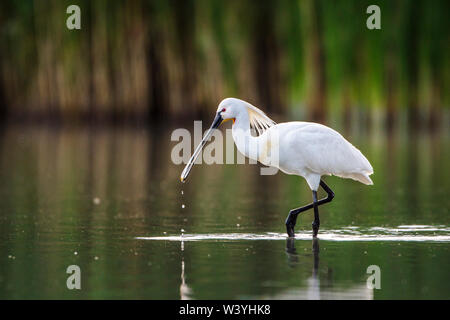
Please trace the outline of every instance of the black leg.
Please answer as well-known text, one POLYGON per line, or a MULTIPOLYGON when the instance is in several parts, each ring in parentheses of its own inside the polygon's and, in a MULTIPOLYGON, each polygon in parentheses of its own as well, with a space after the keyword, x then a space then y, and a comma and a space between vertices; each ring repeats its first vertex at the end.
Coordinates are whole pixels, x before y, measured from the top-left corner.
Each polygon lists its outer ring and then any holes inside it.
MULTIPOLYGON (((305 206, 294 209, 290 211, 285 223, 286 224, 287 232, 289 237, 295 237, 294 228, 295 227, 298 214, 299 214, 314 207, 314 203, 312 203, 305 206)), ((320 186, 327 192, 327 197, 319 200, 318 202, 317 200, 317 206, 330 202, 331 202, 334 197, 334 194, 332 190, 321 180, 320 182, 320 186)))
POLYGON ((314 220, 312 224, 313 234, 313 238, 317 237, 317 235, 320 225, 319 213, 318 208, 317 191, 312 191, 313 197, 314 218, 314 220))

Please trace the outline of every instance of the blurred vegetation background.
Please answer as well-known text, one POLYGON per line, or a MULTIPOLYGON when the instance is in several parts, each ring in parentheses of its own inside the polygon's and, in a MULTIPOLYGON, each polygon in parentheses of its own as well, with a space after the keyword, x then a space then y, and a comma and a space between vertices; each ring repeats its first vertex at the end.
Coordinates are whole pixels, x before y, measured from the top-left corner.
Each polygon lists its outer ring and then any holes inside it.
POLYGON ((111 0, 40 0, 0 1, 0 119, 14 121, 49 121, 76 123, 93 122, 146 122, 163 119, 189 119, 210 116, 221 99, 228 96, 235 96, 249 101, 271 114, 327 122, 331 119, 347 124, 358 123, 369 125, 376 121, 392 127, 403 120, 415 128, 419 126, 435 128, 445 120, 450 100, 448 86, 450 78, 449 22, 450 2, 446 0, 375 0, 284 0, 276 1, 226 0, 139 0, 133 1, 111 0), (66 7, 75 3, 81 7, 81 30, 67 30, 66 25, 66 7), (370 30, 366 28, 367 6, 377 4, 381 9, 381 30, 370 30))
MULTIPOLYGON (((182 167, 171 160, 173 130, 181 126, 191 128, 194 119, 212 120, 218 102, 231 95, 252 102, 278 121, 313 120, 327 123, 339 130, 366 155, 374 167, 373 188, 334 177, 325 178, 337 195, 331 206, 323 207, 323 228, 333 234, 351 227, 391 229, 401 226, 431 226, 430 236, 449 238, 450 204, 450 101, 449 0, 41 0, 1 0, 0 5, 0 123, 0 194, 0 299, 154 298, 177 299, 192 288, 192 298, 238 299, 296 298, 307 289, 316 270, 322 291, 344 294, 357 284, 366 287, 366 265, 377 264, 384 270, 382 289, 373 291, 376 299, 449 299, 448 242, 392 241, 321 241, 320 268, 316 269, 310 241, 297 242, 298 262, 288 257, 284 241, 175 242, 135 240, 134 236, 158 236, 186 234, 260 234, 285 232, 284 221, 289 209, 311 202, 311 193, 303 179, 293 175, 262 176, 257 165, 201 165, 186 184, 179 183, 182 167), (65 270, 71 263, 83 267, 82 290, 67 290, 65 270), (366 28, 367 6, 374 4, 381 8, 381 31, 366 28), (68 30, 66 8, 74 3, 81 8, 81 30, 68 30)), ((296 224, 302 232, 311 230, 311 212, 296 224)))

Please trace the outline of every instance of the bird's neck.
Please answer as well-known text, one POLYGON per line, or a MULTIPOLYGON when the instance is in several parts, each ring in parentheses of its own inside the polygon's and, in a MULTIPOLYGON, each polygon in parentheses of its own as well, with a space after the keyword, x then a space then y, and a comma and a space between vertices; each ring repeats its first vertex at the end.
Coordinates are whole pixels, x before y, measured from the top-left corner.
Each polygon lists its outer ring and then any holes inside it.
POLYGON ((250 123, 248 114, 246 111, 238 114, 234 122, 232 129, 232 133, 234 141, 238 150, 245 156, 249 158, 254 160, 258 160, 258 137, 251 136, 250 123))

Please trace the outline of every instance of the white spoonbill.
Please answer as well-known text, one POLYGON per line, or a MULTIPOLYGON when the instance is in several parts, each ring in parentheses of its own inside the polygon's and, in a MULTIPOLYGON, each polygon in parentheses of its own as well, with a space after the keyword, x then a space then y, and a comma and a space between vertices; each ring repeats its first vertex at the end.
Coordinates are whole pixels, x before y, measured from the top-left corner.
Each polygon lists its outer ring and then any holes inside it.
POLYGON ((226 98, 219 104, 215 118, 210 128, 188 162, 181 175, 180 181, 184 182, 201 150, 209 139, 213 131, 223 122, 227 120, 233 120, 232 135, 238 150, 244 155, 265 165, 274 166, 286 173, 304 177, 312 191, 313 202, 308 205, 291 210, 285 222, 289 237, 295 237, 294 230, 298 214, 312 208, 314 209, 314 220, 312 224, 313 236, 317 236, 320 224, 318 206, 331 201, 334 197, 334 193, 320 177, 324 175, 333 175, 344 178, 349 178, 371 186, 373 183, 369 176, 373 173, 373 168, 363 154, 340 134, 331 128, 317 123, 296 121, 277 124, 256 107, 242 100, 235 98, 226 98), (317 191, 320 185, 329 195, 324 199, 317 200, 317 191), (252 135, 251 127, 255 131, 257 135, 252 135))

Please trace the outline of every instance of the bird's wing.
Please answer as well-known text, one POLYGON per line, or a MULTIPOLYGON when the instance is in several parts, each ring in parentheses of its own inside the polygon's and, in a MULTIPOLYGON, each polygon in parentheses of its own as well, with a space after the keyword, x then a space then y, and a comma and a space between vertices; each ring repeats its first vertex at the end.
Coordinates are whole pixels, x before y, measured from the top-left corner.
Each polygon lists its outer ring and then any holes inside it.
POLYGON ((298 129, 293 131, 290 140, 291 147, 296 149, 299 157, 299 162, 303 162, 304 167, 313 172, 322 175, 327 175, 331 174, 360 181, 364 183, 371 184, 370 178, 367 176, 373 173, 373 169, 369 162, 361 152, 336 131, 328 127, 319 124, 311 123, 309 125, 305 125, 298 129))

